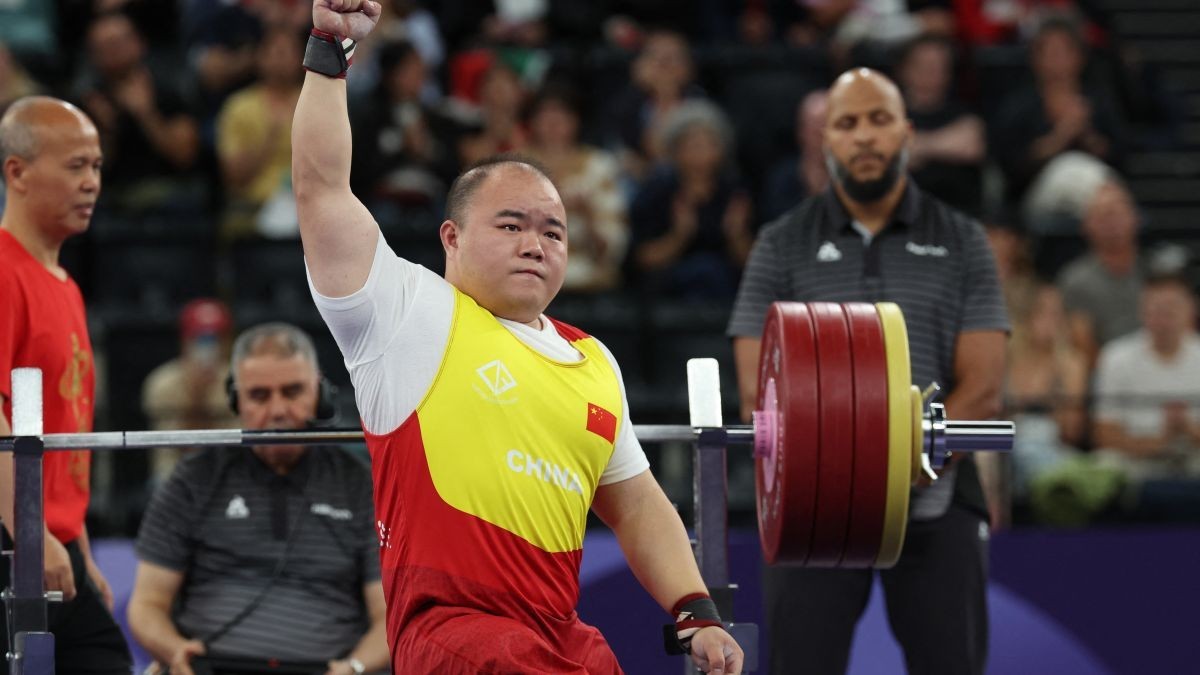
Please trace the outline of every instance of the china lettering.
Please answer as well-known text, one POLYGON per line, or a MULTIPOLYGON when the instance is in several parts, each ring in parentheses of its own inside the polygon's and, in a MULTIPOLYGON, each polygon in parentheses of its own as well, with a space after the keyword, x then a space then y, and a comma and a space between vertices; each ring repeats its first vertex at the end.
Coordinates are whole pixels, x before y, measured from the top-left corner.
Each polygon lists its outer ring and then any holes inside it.
POLYGON ((564 490, 582 495, 582 489, 577 473, 541 458, 536 458, 516 449, 511 449, 507 452, 506 459, 508 467, 514 472, 536 477, 548 483, 554 484, 564 490))

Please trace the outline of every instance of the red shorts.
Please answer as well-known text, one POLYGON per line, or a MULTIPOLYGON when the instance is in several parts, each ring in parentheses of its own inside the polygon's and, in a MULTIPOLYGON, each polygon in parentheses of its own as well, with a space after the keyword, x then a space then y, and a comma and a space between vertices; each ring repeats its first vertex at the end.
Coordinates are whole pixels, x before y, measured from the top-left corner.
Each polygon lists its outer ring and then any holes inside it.
POLYGON ((437 607, 419 613, 401 632, 392 654, 393 672, 446 675, 506 674, 539 675, 619 675, 623 673, 610 647, 598 630, 576 619, 556 626, 554 641, 517 620, 459 608, 437 607))

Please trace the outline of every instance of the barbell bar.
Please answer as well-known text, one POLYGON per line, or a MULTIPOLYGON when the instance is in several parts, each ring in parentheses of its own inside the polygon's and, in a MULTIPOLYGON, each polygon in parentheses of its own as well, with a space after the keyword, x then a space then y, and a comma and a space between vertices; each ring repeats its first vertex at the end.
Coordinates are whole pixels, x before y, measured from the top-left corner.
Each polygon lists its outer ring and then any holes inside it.
MULTIPOLYGON (((966 421, 946 419, 943 405, 912 387, 906 328, 898 306, 890 303, 776 303, 771 306, 764 329, 754 425, 721 425, 720 383, 714 358, 688 362, 691 425, 634 425, 635 434, 642 442, 698 442, 705 433, 718 428, 723 445, 753 446, 756 466, 756 507, 764 557, 768 562, 837 567, 886 567, 895 564, 904 541, 910 486, 923 474, 932 475, 955 452, 1010 451, 1015 427, 1011 421, 966 421)), ((90 449, 95 450, 142 449, 169 446, 196 447, 363 443, 365 434, 358 429, 261 430, 211 429, 167 431, 126 431, 37 435, 46 450, 90 449)), ((0 437, 0 450, 11 450, 18 436, 0 437)), ((18 369, 14 371, 14 406, 17 398, 18 369)))

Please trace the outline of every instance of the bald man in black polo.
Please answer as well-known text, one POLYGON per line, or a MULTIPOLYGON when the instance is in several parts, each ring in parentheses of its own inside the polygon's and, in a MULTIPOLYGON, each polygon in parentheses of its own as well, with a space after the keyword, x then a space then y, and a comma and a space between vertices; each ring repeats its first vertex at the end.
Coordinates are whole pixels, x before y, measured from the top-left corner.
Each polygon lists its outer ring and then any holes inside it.
MULTIPOLYGON (((905 172, 913 133, 900 93, 892 82, 874 70, 856 68, 840 76, 831 89, 823 145, 833 185, 823 193, 811 197, 761 231, 746 268, 728 331, 734 341, 743 414, 747 419, 755 404, 761 331, 771 301, 895 302, 902 308, 908 326, 914 383, 922 388, 933 380, 942 385, 949 418, 988 419, 1000 412, 1008 321, 992 254, 980 224, 922 192, 905 172)), ((904 650, 908 672, 962 675, 983 673, 988 639, 986 598, 988 511, 973 460, 967 459, 948 466, 936 483, 915 489, 903 554, 894 568, 880 572, 892 630, 904 650)), ((854 629, 866 606, 874 576, 872 571, 776 567, 765 570, 764 589, 773 673, 845 673, 854 629)))

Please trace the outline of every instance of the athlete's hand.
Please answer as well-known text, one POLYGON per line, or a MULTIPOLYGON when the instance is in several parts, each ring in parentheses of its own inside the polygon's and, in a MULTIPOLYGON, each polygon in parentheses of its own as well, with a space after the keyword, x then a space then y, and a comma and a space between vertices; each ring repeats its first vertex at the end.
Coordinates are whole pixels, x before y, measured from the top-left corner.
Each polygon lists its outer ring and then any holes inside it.
POLYGON ((325 32, 359 41, 366 37, 374 28, 378 21, 381 13, 381 4, 372 0, 315 0, 313 7, 313 23, 314 27, 325 32))
POLYGON ((690 645, 693 662, 702 672, 714 675, 740 675, 744 659, 744 652, 731 635, 723 629, 713 626, 709 626, 697 631, 692 638, 690 645))
POLYGON ((76 594, 76 587, 69 555, 64 545, 55 537, 47 532, 45 536, 44 557, 44 577, 46 590, 56 591, 62 591, 64 602, 72 600, 76 594))

